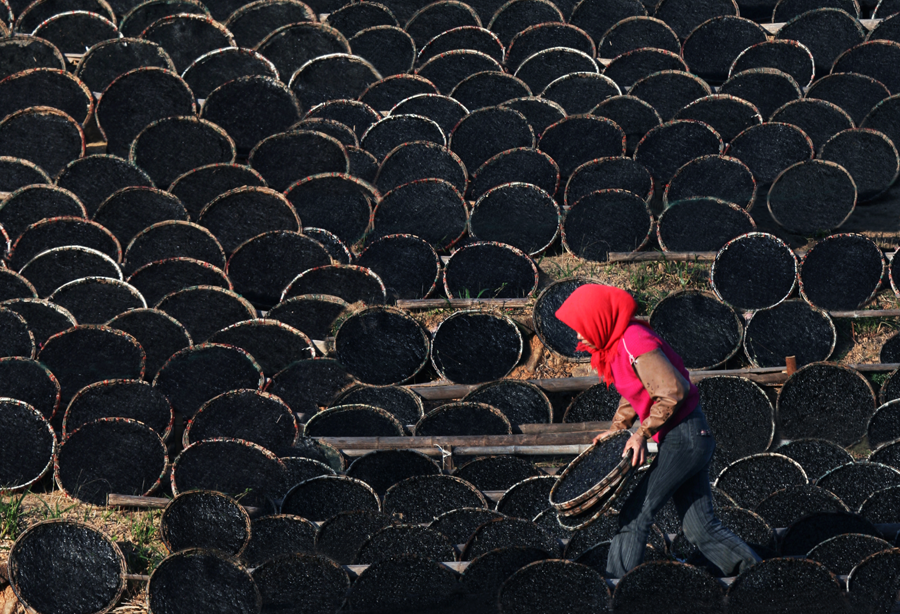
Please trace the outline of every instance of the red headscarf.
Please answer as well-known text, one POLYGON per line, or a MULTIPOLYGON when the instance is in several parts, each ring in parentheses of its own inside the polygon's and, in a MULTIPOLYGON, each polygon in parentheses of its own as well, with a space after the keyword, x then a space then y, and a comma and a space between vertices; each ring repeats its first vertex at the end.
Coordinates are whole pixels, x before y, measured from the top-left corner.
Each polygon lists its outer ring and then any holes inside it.
POLYGON ((615 357, 617 345, 637 310, 637 305, 633 298, 625 291, 614 287, 596 284, 587 284, 578 288, 568 297, 555 314, 558 319, 574 330, 595 347, 592 348, 579 341, 576 350, 591 353, 591 365, 608 385, 612 382, 611 363, 615 357))

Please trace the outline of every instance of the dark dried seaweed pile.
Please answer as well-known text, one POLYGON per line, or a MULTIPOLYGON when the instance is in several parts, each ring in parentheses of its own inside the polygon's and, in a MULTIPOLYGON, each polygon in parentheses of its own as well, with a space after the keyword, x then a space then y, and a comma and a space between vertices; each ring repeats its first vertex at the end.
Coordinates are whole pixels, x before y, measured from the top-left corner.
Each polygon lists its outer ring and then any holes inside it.
POLYGON ((585 492, 605 477, 621 463, 626 441, 630 435, 626 433, 619 433, 598 445, 589 453, 581 457, 578 463, 570 465, 567 474, 561 477, 555 495, 555 502, 559 503, 570 501, 585 492))
POLYGON ((40 612, 50 614, 64 614, 97 612, 113 606, 124 588, 124 576, 125 562, 119 549, 100 532, 78 523, 58 521, 37 525, 18 540, 10 553, 9 570, 10 581, 16 588, 16 592, 28 606, 40 612))

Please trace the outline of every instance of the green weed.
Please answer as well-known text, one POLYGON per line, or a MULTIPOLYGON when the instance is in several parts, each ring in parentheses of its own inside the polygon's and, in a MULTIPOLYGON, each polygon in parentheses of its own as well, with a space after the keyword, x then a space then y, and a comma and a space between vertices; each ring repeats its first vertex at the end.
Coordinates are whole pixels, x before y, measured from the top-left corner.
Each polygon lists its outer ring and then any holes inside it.
POLYGON ((252 488, 247 488, 242 492, 233 496, 233 497, 236 501, 240 502, 242 499, 254 491, 253 490, 252 488))
POLYGON ((152 544, 158 533, 158 527, 155 520, 160 515, 160 511, 153 511, 148 514, 131 519, 130 528, 130 540, 135 548, 135 555, 139 559, 142 569, 151 570, 164 558, 165 554, 152 544))
POLYGON ((626 283, 644 314, 651 312, 659 302, 673 291, 672 285, 676 286, 675 291, 694 289, 707 290, 708 271, 704 264, 699 262, 687 262, 661 261, 652 263, 642 264, 631 266, 626 283))
POLYGON ((538 267, 553 279, 558 280, 579 277, 592 277, 596 276, 598 264, 589 261, 572 258, 567 258, 559 262, 547 262, 545 267, 539 262, 538 267))
POLYGON ((508 282, 503 282, 500 287, 494 290, 492 298, 485 295, 491 291, 487 288, 482 289, 473 297, 469 288, 463 288, 460 292, 459 298, 464 299, 496 298, 504 289, 508 284, 508 282))
POLYGON ((875 317, 873 318, 858 318, 851 321, 852 331, 854 340, 876 336, 896 330, 900 329, 900 325, 894 317, 875 317))
POLYGON ((18 496, 0 497, 0 538, 7 539, 15 539, 18 535, 21 529, 21 524, 23 516, 22 503, 27 493, 27 491, 18 496))
POLYGON ((154 521, 158 514, 156 511, 131 519, 130 528, 131 537, 135 545, 142 546, 148 545, 157 534, 158 528, 154 521))
POLYGON ((880 389, 890 376, 890 373, 878 372, 870 374, 870 378, 876 389, 880 389))
POLYGON ((51 520, 60 519, 67 512, 75 508, 78 504, 74 503, 67 506, 61 506, 59 499, 53 502, 52 506, 40 496, 36 496, 38 500, 45 507, 41 512, 42 519, 51 520))

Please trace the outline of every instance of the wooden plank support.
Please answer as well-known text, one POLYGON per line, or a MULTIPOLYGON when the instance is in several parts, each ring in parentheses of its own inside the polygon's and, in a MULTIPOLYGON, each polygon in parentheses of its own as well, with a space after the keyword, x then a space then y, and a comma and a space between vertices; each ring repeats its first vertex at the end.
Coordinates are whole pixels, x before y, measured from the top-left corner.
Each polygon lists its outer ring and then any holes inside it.
MULTIPOLYGON (((686 261, 693 262, 713 262, 717 252, 664 252, 657 249, 653 251, 621 252, 609 252, 608 257, 608 262, 615 263, 656 262, 665 261, 682 262, 686 261)), ((792 250, 799 257, 804 256, 809 249, 801 248, 792 250)), ((888 259, 892 258, 897 250, 882 250, 888 259)), ((761 24, 764 28, 775 25, 780 26, 785 24, 761 24)), ((881 20, 863 20, 863 22, 878 22, 881 20)), ((718 92, 718 87, 714 88, 718 92)))
POLYGON ((589 445, 596 433, 592 431, 579 432, 514 434, 514 435, 433 436, 385 437, 321 437, 320 440, 342 450, 387 450, 424 448, 453 447, 455 452, 462 454, 464 449, 475 447, 515 447, 589 445))
MULTIPOLYGON (((479 386, 475 385, 438 384, 420 384, 407 386, 426 400, 441 400, 461 398, 479 386)), ((547 392, 575 392, 585 390, 599 381, 596 376, 538 379, 531 379, 527 381, 540 387, 547 392)))
POLYGON ((128 507, 135 507, 145 509, 164 509, 171 500, 160 497, 137 496, 114 494, 109 494, 107 500, 107 505, 111 506, 128 507))
POLYGON ((875 364, 861 364, 849 365, 849 367, 863 373, 868 372, 891 372, 900 368, 900 363, 877 363, 875 364))
POLYGON ((533 299, 523 298, 497 299, 486 299, 477 298, 473 299, 419 299, 399 300, 395 303, 398 308, 412 310, 424 310, 444 308, 494 307, 505 308, 525 308, 533 303, 533 299))
POLYGON ((785 356, 786 371, 786 375, 790 376, 797 371, 797 365, 796 356, 785 356))
MULTIPOLYGON (((424 310, 445 308, 452 309, 459 309, 479 307, 489 307, 522 309, 533 305, 533 299, 418 299, 414 300, 397 300, 396 307, 411 310, 424 310)), ((714 261, 715 253, 711 252, 696 252, 693 257, 679 257, 687 254, 668 254, 653 252, 625 254, 636 258, 615 260, 615 262, 630 262, 667 261, 682 262, 686 261, 709 262, 714 261), (709 258, 702 254, 710 254, 709 258)), ((864 318, 887 317, 900 317, 900 309, 833 311, 828 312, 833 318, 864 318)), ((102 146, 105 151, 106 143, 95 143, 88 146, 102 146)), ((748 320, 753 314, 749 312, 744 312, 743 317, 748 320)), ((647 320, 646 316, 637 316, 636 319, 647 320)), ((5 196, 0 192, 0 200, 5 196)))
POLYGON ((865 318, 888 317, 900 317, 900 309, 885 309, 883 310, 865 310, 843 311, 832 311, 828 312, 832 317, 839 318, 865 318))
MULTIPOLYGON (((107 506, 130 507, 145 509, 164 509, 171 499, 156 497, 138 496, 114 494, 108 494, 107 506)), ((249 506, 243 506, 250 516, 264 511, 260 508, 249 506)))
MULTIPOLYGON (((639 252, 610 252, 608 255, 608 263, 660 262, 666 261, 679 262, 713 262, 718 252, 666 252, 655 250, 656 251, 639 252)), ((796 256, 803 256, 808 250, 804 248, 793 250, 796 256)))
MULTIPOLYGON (((783 376, 784 367, 775 368, 719 370, 715 371, 691 371, 691 381, 698 381, 705 378, 723 375, 730 375, 746 377, 758 383, 780 383, 784 380, 783 376)), ((478 387, 475 385, 464 385, 440 383, 431 383, 427 384, 414 384, 407 387, 427 400, 447 400, 461 398, 478 387)), ((538 379, 524 380, 541 388, 547 392, 581 392, 600 382, 597 376, 578 377, 538 379)))
MULTIPOLYGON (((788 376, 784 367, 713 370, 690 371, 691 380, 695 382, 711 377, 722 376, 734 376, 743 377, 760 384, 777 385, 784 383, 788 376)), ((459 399, 478 387, 475 385, 463 385, 435 383, 411 385, 407 387, 427 400, 435 401, 459 399)), ((537 379, 524 380, 537 386, 548 392, 581 392, 600 382, 597 376, 580 377, 537 379)), ((890 372, 900 368, 900 363, 875 363, 873 364, 851 364, 845 366, 862 372, 890 372)), ((531 433, 542 425, 532 425, 527 427, 531 433)))
MULTIPOLYGON (((448 562, 442 562, 441 564, 461 574, 471 562, 466 561, 452 561, 448 562)), ((346 570, 357 576, 367 569, 369 565, 343 565, 342 567, 346 570)), ((125 574, 125 579, 128 581, 149 582, 150 575, 129 574, 125 574)), ((737 577, 723 577, 715 579, 726 588, 734 582, 737 577)), ((620 580, 607 578, 604 580, 610 588, 613 590, 620 580)), ((896 602, 890 613, 900 612, 900 608, 896 602)), ((848 576, 841 575, 838 578, 845 586, 848 576)))
MULTIPOLYGON (((589 444, 569 444, 567 445, 532 445, 526 446, 514 445, 492 446, 450 446, 452 453, 459 456, 507 454, 532 455, 576 455, 588 448, 589 444)), ((610 429, 611 421, 597 421, 580 423, 528 424, 513 426, 515 434, 566 433, 588 433, 592 435, 610 429)), ((439 457, 443 454, 439 448, 435 447, 409 448, 429 456, 439 457)), ((342 450, 346 456, 361 456, 369 452, 369 450, 353 448, 347 448, 342 450)), ((445 445, 441 443, 441 448, 448 449, 445 445)))
POLYGON ((529 424, 524 424, 512 427, 522 433, 538 433, 561 432, 580 432, 582 431, 593 432, 610 429, 611 421, 588 421, 590 422, 572 423, 555 423, 549 424, 545 423, 529 424))
MULTIPOLYGON (((479 299, 430 299, 398 300, 396 304, 398 308, 409 310, 424 310, 445 308, 452 309, 459 309, 481 307, 489 307, 523 309, 533 305, 533 299, 524 298, 518 299, 479 299)), ((610 262, 626 263, 631 262, 713 262, 716 252, 665 253, 661 252, 610 253, 610 262)), ((847 318, 900 317, 900 309, 833 311, 828 312, 832 317, 847 318)), ((106 143, 94 143, 88 145, 88 150, 92 147, 102 147, 105 152, 106 143)), ((748 320, 753 314, 746 311, 743 315, 748 320)), ((646 320, 646 317, 639 316, 635 319, 646 320)), ((4 193, 0 193, 1 200, 4 193)))
POLYGON ((717 252, 671 252, 650 251, 646 252, 610 252, 607 260, 611 263, 625 263, 666 261, 681 262, 712 262, 715 258, 717 252))
MULTIPOLYGON (((453 454, 459 456, 521 455, 526 456, 541 456, 545 455, 576 456, 588 448, 590 444, 573 444, 571 445, 539 446, 458 446, 452 448, 453 454)), ((419 452, 425 455, 440 458, 444 455, 437 447, 427 448, 420 448, 407 446, 402 448, 419 452)), ((347 457, 357 457, 362 456, 372 451, 371 449, 347 448, 341 448, 341 452, 347 457)))

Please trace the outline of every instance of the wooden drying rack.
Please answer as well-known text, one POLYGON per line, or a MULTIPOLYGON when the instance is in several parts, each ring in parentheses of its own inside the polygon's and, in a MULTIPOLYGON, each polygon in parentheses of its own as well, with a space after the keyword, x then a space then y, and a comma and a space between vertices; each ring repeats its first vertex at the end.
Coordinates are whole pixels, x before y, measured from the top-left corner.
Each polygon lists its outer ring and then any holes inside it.
MULTIPOLYGON (((418 299, 400 300, 396 301, 396 307, 412 311, 427 310, 445 308, 497 308, 524 309, 534 304, 534 299, 526 298, 517 298, 515 299, 418 299)), ((836 318, 852 318, 900 317, 900 309, 864 310, 840 311, 827 311, 830 316, 836 318)), ((649 257, 631 261, 662 261, 666 260, 683 261, 688 259, 666 258, 667 254, 660 254, 659 258, 656 253, 646 253, 649 257)), ((753 312, 743 312, 743 318, 748 319, 753 312)), ((639 316, 635 319, 648 319, 644 316, 639 316)))
MULTIPOLYGON (((714 262, 717 252, 706 251, 698 252, 666 252, 655 250, 657 251, 613 252, 609 252, 607 262, 612 263, 662 262, 668 261, 673 262, 714 262)), ((809 249, 803 248, 792 250, 795 255, 804 256, 809 249)), ((896 250, 884 251, 885 256, 891 258, 896 254, 896 250)))
MULTIPOLYGON (((609 428, 609 421, 565 424, 535 424, 518 426, 519 434, 498 436, 416 437, 334 437, 320 439, 353 456, 375 450, 416 449, 430 455, 448 455, 452 453, 465 455, 506 454, 576 454, 587 448, 596 432, 609 428)), ((690 374, 693 381, 720 375, 742 376, 760 383, 778 385, 788 378, 787 370, 779 368, 708 371, 695 371, 690 374)), ((408 386, 429 400, 460 398, 476 386, 424 384, 408 386)), ((583 390, 597 383, 597 377, 538 379, 529 381, 548 391, 576 391, 583 390)), ((110 494, 107 505, 161 510, 169 503, 170 499, 110 494)), ((861 372, 889 372, 900 368, 900 363, 848 365, 861 372)), ((463 572, 469 564, 464 561, 449 561, 440 563, 457 572, 463 572)), ((875 525, 885 535, 894 535, 900 528, 900 524, 875 525)), ((369 565, 342 565, 348 572, 358 575, 367 569, 369 565)), ((150 581, 148 575, 126 574, 125 580, 140 582, 150 581)), ((504 491, 488 491, 483 493, 489 499, 496 502, 502 497, 504 491)), ((735 577, 717 578, 722 585, 729 586, 735 577)), ((247 506, 247 512, 252 515, 260 513, 260 509, 247 506)), ((613 588, 618 581, 606 579, 608 585, 613 588)), ((777 527, 776 533, 782 535, 786 529, 777 527)), ((655 452, 655 445, 650 442, 650 452, 655 452)), ((847 576, 839 576, 841 582, 846 582, 847 576)), ((900 612, 900 608, 895 607, 892 612, 900 612)))
MULTIPOLYGON (((759 384, 780 385, 786 381, 788 374, 784 367, 695 371, 690 372, 692 382, 718 376, 733 376, 744 377, 759 384)), ((452 400, 461 398, 479 386, 473 385, 441 384, 415 384, 406 386, 427 400, 452 400)), ((580 392, 598 383, 597 376, 523 380, 537 386, 547 392, 580 392)), ((890 372, 900 368, 900 363, 875 363, 873 364, 853 364, 845 366, 861 372, 890 372)), ((866 317, 877 317, 881 315, 900 316, 900 310, 887 310, 877 311, 865 311, 866 317)), ((530 425, 536 427, 561 426, 563 425, 530 425)))
MULTIPOLYGON (((164 498, 129 496, 124 495, 110 494, 108 498, 108 506, 133 507, 148 509, 163 509, 170 500, 164 498)), ((877 524, 876 527, 883 536, 895 535, 900 528, 899 523, 877 524)), ((441 564, 459 573, 463 572, 468 567, 469 561, 446 561, 441 564)), ((370 565, 342 565, 343 568, 353 574, 358 575, 367 569, 370 565)), ((150 575, 130 574, 125 574, 126 581, 149 582, 150 575)), ((724 586, 728 586, 734 581, 734 577, 717 578, 724 586)), ((495 501, 504 493, 501 492, 487 492, 487 496, 495 501)), ((254 515, 261 511, 257 508, 244 506, 249 515, 254 515)), ((780 536, 784 534, 786 528, 776 528, 775 533, 780 536)), ((618 581, 607 579, 608 586, 614 587, 618 581)), ((846 582, 847 576, 838 577, 842 582, 846 582)), ((675 538, 675 534, 671 534, 667 536, 671 540, 675 538)), ((561 543, 566 544, 569 539, 562 539, 561 543)))
MULTIPOLYGON (((324 437, 318 439, 333 446, 349 456, 360 456, 375 450, 417 450, 427 455, 450 459, 453 455, 470 456, 508 454, 565 456, 576 455, 588 448, 596 434, 609 428, 611 422, 587 422, 581 423, 527 424, 515 427, 518 432, 510 435, 366 437, 324 437)), ((741 376, 762 384, 779 385, 788 379, 787 370, 780 368, 698 371, 691 372, 691 380, 696 381, 717 376, 741 376)), ((476 386, 444 385, 414 385, 408 387, 429 400, 450 400, 462 397, 476 386)), ((546 391, 562 391, 575 392, 587 389, 598 382, 596 377, 529 380, 546 391)), ((108 504, 154 508, 163 508, 169 500, 160 498, 111 495, 108 504)), ((863 373, 890 372, 900 368, 900 363, 848 365, 863 373)), ((496 501, 504 493, 488 491, 485 495, 496 501)), ((650 452, 655 452, 655 444, 650 441, 650 452)))

